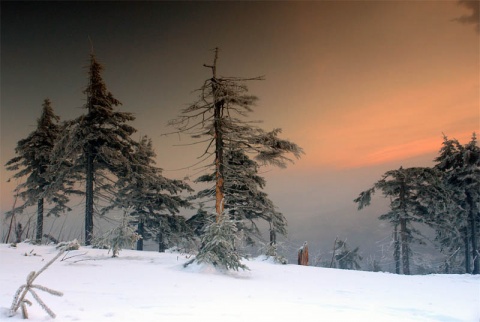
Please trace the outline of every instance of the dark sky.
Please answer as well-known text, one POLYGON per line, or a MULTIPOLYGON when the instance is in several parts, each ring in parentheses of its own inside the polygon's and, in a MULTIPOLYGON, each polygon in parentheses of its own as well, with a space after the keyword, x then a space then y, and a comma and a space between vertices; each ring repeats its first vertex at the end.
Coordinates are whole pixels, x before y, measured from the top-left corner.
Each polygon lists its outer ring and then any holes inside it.
MULTIPOLYGON (((1 1, 1 161, 3 165, 14 156, 15 143, 34 130, 43 99, 49 96, 56 112, 65 120, 81 115, 87 78, 86 69, 91 49, 105 66, 104 78, 110 91, 123 103, 121 110, 135 113, 138 136, 146 134, 154 140, 159 166, 165 169, 164 175, 171 178, 193 177, 196 170, 171 171, 191 165, 201 150, 172 146, 189 140, 160 136, 169 130, 165 124, 196 98, 194 90, 200 87, 210 71, 201 65, 212 62, 214 47, 220 47, 219 73, 224 76, 265 76, 267 80, 250 84, 249 89, 261 99, 252 118, 263 120, 264 129, 282 128, 284 136, 305 148, 306 156, 285 170, 265 169, 267 192, 290 222, 291 248, 308 239, 315 246, 313 252, 328 251, 337 234, 366 249, 376 248, 379 239, 388 238, 390 229, 381 227, 375 218, 385 210, 383 203, 358 213, 352 200, 377 180, 385 171, 403 166, 429 166, 441 146, 442 132, 465 143, 474 131, 479 132, 479 35, 472 20, 457 18, 472 15, 472 7, 459 5, 454 1, 199 2, 9 2, 1 1)), ((1 213, 12 207, 15 183, 5 184, 9 174, 1 168, 1 213)))

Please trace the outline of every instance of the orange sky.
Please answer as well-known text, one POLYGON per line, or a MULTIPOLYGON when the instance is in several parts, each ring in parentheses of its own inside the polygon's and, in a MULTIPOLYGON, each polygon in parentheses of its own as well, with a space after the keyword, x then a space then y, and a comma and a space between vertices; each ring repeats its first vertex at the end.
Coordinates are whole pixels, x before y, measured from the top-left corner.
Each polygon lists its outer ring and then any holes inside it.
POLYGON ((321 130, 314 134, 312 145, 321 142, 325 142, 321 149, 311 151, 315 154, 311 162, 317 165, 329 165, 341 168, 367 166, 397 160, 401 160, 438 151, 443 140, 442 133, 465 142, 469 140, 474 131, 478 132, 479 126, 478 91, 478 76, 470 79, 461 80, 453 84, 445 84, 433 81, 422 88, 406 88, 384 99, 360 105, 354 110, 347 114, 341 115, 334 114, 329 116, 322 122, 321 130), (335 156, 323 157, 321 153, 330 150, 336 150, 335 156), (341 145, 342 149, 336 148, 337 143, 341 145), (327 138, 337 138, 333 142, 327 138))

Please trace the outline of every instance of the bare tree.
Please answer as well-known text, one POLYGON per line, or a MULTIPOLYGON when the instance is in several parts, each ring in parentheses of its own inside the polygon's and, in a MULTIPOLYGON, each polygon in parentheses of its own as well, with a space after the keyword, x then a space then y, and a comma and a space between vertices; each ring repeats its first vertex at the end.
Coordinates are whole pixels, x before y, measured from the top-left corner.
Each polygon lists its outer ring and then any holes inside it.
MULTIPOLYGON (((255 170, 258 165, 271 165, 285 167, 288 162, 293 162, 289 155, 299 158, 303 153, 302 149, 294 143, 278 138, 281 130, 277 129, 267 132, 257 126, 255 122, 244 120, 252 110, 258 97, 248 94, 247 81, 262 80, 263 77, 244 78, 232 77, 219 77, 217 73, 218 48, 216 48, 212 65, 203 65, 212 70, 212 77, 208 78, 199 89, 199 97, 195 102, 182 111, 182 115, 169 123, 177 129, 177 133, 185 133, 206 144, 206 149, 199 159, 208 160, 213 156, 213 173, 200 177, 198 181, 215 181, 214 189, 201 192, 198 197, 214 197, 215 203, 215 220, 217 224, 223 221, 226 214, 230 214, 226 220, 232 220, 243 221, 246 217, 234 218, 241 208, 238 204, 234 205, 235 198, 232 193, 237 183, 243 186, 244 193, 250 193, 259 186, 262 187, 263 183, 259 181, 249 187, 244 185, 247 181, 240 182, 245 178, 247 166, 251 168, 249 173, 256 175, 255 170), (238 164, 239 158, 243 158, 245 162, 238 164)), ((263 201, 267 202, 268 198, 263 197, 263 201)), ((237 231, 242 232, 241 225, 237 231)), ((273 206, 268 209, 273 211, 273 206)))

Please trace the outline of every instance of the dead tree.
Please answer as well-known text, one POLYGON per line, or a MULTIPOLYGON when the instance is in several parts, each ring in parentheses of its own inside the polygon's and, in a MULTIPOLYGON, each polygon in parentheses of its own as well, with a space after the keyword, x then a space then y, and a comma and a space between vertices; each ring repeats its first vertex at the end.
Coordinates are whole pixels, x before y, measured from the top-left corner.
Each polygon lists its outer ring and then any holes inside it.
POLYGON ((305 241, 302 247, 299 249, 298 254, 298 265, 301 265, 308 266, 308 245, 307 241, 305 241))

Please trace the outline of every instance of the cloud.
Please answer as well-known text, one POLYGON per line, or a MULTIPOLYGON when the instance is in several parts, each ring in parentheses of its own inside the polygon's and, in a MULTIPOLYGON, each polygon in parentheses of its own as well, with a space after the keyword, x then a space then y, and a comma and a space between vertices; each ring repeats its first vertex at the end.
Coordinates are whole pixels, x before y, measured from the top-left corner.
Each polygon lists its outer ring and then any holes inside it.
POLYGON ((453 20, 466 24, 472 24, 476 25, 476 29, 477 33, 480 33, 480 1, 476 0, 475 1, 465 0, 459 0, 459 5, 461 5, 467 8, 471 11, 470 15, 463 15, 453 20))

